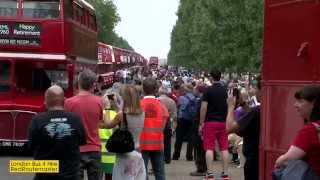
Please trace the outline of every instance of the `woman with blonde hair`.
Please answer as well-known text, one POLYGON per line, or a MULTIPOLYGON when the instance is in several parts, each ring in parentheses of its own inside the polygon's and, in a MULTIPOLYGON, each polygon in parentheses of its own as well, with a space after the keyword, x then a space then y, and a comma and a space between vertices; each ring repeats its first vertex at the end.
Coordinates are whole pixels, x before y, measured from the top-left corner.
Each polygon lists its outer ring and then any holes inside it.
MULTIPOLYGON (((123 100, 123 118, 126 118, 128 126, 128 129, 131 133, 133 137, 135 145, 135 149, 137 149, 132 152, 123 154, 116 154, 116 161, 113 169, 113 173, 112 180, 146 180, 146 174, 144 162, 141 154, 138 149, 139 149, 139 137, 144 125, 144 113, 140 105, 140 96, 135 86, 133 85, 124 85, 120 91, 120 95, 123 100)), ((125 123, 121 123, 121 126, 124 126, 125 123)))

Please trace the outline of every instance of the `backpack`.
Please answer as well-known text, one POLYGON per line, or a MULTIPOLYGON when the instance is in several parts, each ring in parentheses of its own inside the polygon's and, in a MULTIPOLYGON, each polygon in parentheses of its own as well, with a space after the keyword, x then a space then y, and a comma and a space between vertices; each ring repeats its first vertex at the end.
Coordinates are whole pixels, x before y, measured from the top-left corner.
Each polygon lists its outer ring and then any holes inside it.
POLYGON ((188 101, 185 111, 185 112, 188 116, 190 120, 194 120, 196 117, 198 113, 197 114, 198 110, 198 102, 196 97, 195 96, 192 100, 189 96, 186 95, 185 97, 189 100, 188 101))

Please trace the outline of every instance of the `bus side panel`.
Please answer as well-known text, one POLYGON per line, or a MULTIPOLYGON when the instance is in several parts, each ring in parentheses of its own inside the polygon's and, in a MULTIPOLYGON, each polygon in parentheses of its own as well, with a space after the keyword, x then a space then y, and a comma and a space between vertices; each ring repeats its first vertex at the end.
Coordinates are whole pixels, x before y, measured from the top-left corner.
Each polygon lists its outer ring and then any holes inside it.
POLYGON ((274 168, 275 160, 283 153, 287 151, 299 129, 303 126, 303 121, 297 113, 294 107, 294 92, 305 85, 314 83, 319 80, 319 38, 317 37, 319 29, 318 17, 320 12, 317 12, 320 4, 314 1, 265 0, 264 39, 263 56, 262 79, 263 80, 262 101, 260 148, 260 180, 267 180, 272 179, 271 174, 274 168))
POLYGON ((70 20, 65 22, 65 38, 67 43, 68 43, 66 47, 67 52, 71 55, 85 58, 94 62, 91 63, 97 63, 98 61, 97 56, 98 52, 97 43, 97 33, 87 29, 86 27, 70 20))
POLYGON ((43 30, 41 36, 41 52, 52 53, 63 53, 64 51, 65 45, 63 40, 62 42, 63 36, 63 31, 62 24, 64 24, 60 21, 44 21, 42 24, 42 28, 43 30))
POLYGON ((18 44, 1 44, 1 51, 7 51, 17 53, 25 53, 27 52, 52 54, 50 53, 59 54, 64 53, 64 45, 62 39, 63 30, 62 26, 62 22, 57 20, 43 20, 39 21, 33 20, 9 20, 7 21, 1 21, 1 23, 8 23, 8 24, 12 30, 16 24, 24 24, 35 25, 39 26, 40 30, 40 37, 34 36, 36 37, 30 36, 21 36, 23 35, 18 36, 14 35, 8 36, 2 36, 12 40, 18 39, 23 40, 18 44), (39 44, 22 44, 28 38, 37 40, 39 44))
POLYGON ((101 63, 105 63, 112 64, 112 52, 113 52, 110 46, 107 45, 102 43, 98 43, 98 62, 101 63))
POLYGON ((300 2, 284 4, 279 3, 269 4, 265 4, 265 22, 263 56, 263 70, 264 80, 268 80, 285 81, 289 80, 300 81, 309 81, 313 79, 317 69, 315 69, 315 59, 311 57, 310 53, 307 55, 312 44, 312 40, 315 33, 315 25, 318 23, 314 12, 316 7, 315 3, 307 2, 300 2), (299 51, 300 53, 300 57, 298 57, 299 51))
POLYGON ((275 160, 283 153, 288 149, 292 142, 299 129, 303 126, 303 119, 299 118, 299 116, 294 107, 294 93, 303 86, 300 84, 281 84, 271 83, 264 85, 262 98, 263 102, 262 106, 261 127, 261 139, 260 148, 261 156, 260 171, 263 177, 262 179, 270 179, 272 171, 274 167, 275 160))
POLYGON ((32 119, 35 115, 35 113, 29 113, 22 112, 18 113, 15 119, 15 140, 26 140, 28 137, 28 132, 29 128, 28 127, 30 126, 32 119))
POLYGON ((121 50, 118 48, 114 48, 115 63, 116 67, 114 70, 115 71, 119 69, 119 64, 121 64, 121 60, 120 57, 122 54, 121 50))
MULTIPOLYGON (((5 112, 6 111, 2 111, 1 113, 0 111, 0 139, 12 139, 13 137, 13 132, 14 126, 12 116, 9 111, 5 112)), ((0 143, 0 148, 2 145, 0 141, 0 143)))

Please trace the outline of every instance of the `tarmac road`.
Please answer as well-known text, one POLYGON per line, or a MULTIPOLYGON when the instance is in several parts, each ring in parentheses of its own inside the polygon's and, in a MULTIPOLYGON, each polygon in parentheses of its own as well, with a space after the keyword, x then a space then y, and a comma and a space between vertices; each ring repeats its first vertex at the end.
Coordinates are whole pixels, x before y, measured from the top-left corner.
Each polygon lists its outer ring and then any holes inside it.
POLYGON ((14 173, 10 174, 9 171, 9 161, 12 160, 20 160, 33 159, 29 157, 10 156, 0 156, 0 179, 3 180, 32 180, 34 175, 33 173, 23 174, 18 174, 14 173))
MULTIPOLYGON (((185 159, 181 159, 177 161, 172 161, 171 164, 166 165, 166 179, 169 180, 201 180, 204 178, 200 177, 192 177, 188 174, 196 169, 195 168, 194 162, 186 161, 185 159)), ((0 179, 3 180, 32 180, 34 175, 34 174, 30 173, 20 174, 10 174, 9 171, 9 160, 19 160, 32 159, 31 157, 19 156, 12 156, 0 155, 0 179)), ((240 169, 235 167, 235 165, 230 165, 229 174, 232 180, 243 180, 243 170, 241 167, 240 169)), ((215 169, 219 170, 221 167, 220 163, 217 160, 215 163, 215 169)), ((181 157, 185 157, 185 143, 181 153, 181 157)), ((154 179, 153 175, 150 175, 150 180, 154 180, 154 179)))

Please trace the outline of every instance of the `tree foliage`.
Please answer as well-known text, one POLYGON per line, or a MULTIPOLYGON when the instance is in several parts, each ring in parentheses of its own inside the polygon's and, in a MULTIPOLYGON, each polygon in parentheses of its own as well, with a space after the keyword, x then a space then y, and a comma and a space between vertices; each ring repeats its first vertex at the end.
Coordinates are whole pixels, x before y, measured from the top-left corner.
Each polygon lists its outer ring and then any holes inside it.
POLYGON ((171 38, 171 48, 168 57, 169 64, 180 65, 182 64, 188 67, 210 70, 208 69, 218 68, 222 70, 232 72, 257 71, 260 65, 262 36, 262 23, 263 5, 262 0, 243 0, 239 1, 229 0, 180 0, 179 8, 177 13, 178 19, 172 31, 171 38))
POLYGON ((98 40, 105 43, 119 47, 127 49, 134 50, 133 49, 126 40, 118 35, 114 30, 118 22, 121 20, 118 13, 117 14, 117 9, 113 2, 113 0, 89 0, 89 1, 94 7, 96 11, 97 21, 99 33, 98 36, 98 40))

